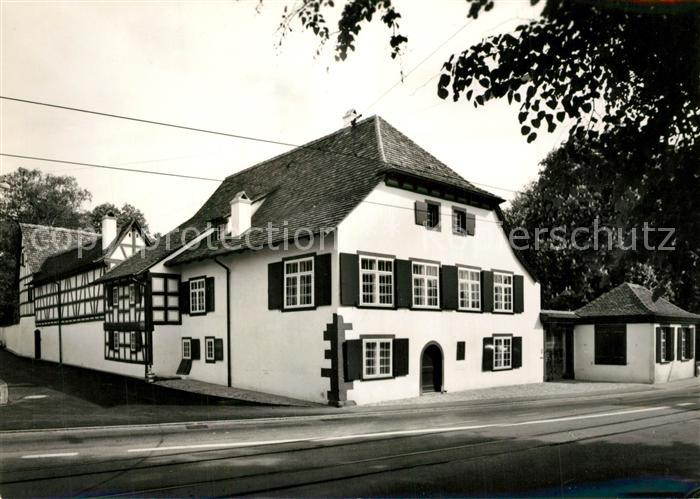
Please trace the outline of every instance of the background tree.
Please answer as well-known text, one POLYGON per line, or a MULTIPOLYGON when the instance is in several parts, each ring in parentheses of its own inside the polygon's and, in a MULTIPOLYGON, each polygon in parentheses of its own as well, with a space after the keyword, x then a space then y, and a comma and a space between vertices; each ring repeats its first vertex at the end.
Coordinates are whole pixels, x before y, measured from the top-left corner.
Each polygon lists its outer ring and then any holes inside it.
POLYGON ((121 226, 133 220, 137 221, 146 233, 149 229, 148 224, 144 215, 139 209, 130 204, 126 203, 120 208, 111 203, 104 203, 95 207, 91 210, 85 213, 85 225, 97 232, 101 232, 101 222, 103 217, 110 212, 116 216, 118 226, 121 226))
MULTIPOLYGON (((518 25, 513 32, 489 36, 446 61, 436 89, 440 99, 468 100, 477 107, 495 99, 506 99, 515 106, 523 137, 531 143, 542 131, 553 132, 562 125, 570 129, 566 146, 578 146, 585 141, 594 144, 599 158, 594 166, 597 175, 612 183, 617 219, 629 230, 646 222, 655 227, 674 227, 676 252, 649 251, 641 259, 658 271, 657 294, 675 281, 679 297, 695 292, 692 281, 698 272, 700 249, 700 219, 697 215, 700 180, 700 144, 700 3, 693 1, 664 2, 611 0, 602 3, 583 0, 530 0, 544 6, 538 19, 518 25)), ((326 28, 324 14, 335 5, 329 0, 302 0, 302 5, 286 15, 281 27, 292 26, 289 16, 295 16, 303 28, 314 31, 324 43, 334 37, 337 60, 343 60, 355 47, 355 40, 365 23, 387 16, 392 20, 390 41, 393 57, 409 39, 398 33, 400 14, 389 0, 348 0, 342 3, 337 32, 326 28)), ((506 0, 466 0, 465 16, 475 19, 506 0)))

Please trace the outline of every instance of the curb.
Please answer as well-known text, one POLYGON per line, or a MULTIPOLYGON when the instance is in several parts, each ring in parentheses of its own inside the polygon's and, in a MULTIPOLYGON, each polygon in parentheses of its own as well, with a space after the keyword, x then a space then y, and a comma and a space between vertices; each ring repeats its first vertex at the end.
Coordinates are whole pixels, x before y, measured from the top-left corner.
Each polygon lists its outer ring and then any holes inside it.
POLYGON ((375 406, 370 410, 363 410, 366 406, 342 412, 293 416, 284 416, 223 420, 202 420, 161 423, 150 423, 127 425, 114 425, 35 429, 0 430, 0 435, 19 435, 23 434, 90 432, 110 431, 121 432, 128 430, 151 430, 158 429, 162 432, 175 431, 189 431, 201 429, 217 429, 211 427, 244 426, 324 420, 333 420, 352 419, 371 416, 386 416, 420 412, 425 413, 460 410, 466 407, 478 409, 516 404, 531 404, 544 403, 558 400, 562 401, 583 400, 591 398, 607 399, 638 395, 642 393, 656 393, 682 391, 699 385, 687 385, 668 388, 653 388, 652 384, 649 388, 643 388, 621 392, 617 391, 591 392, 583 396, 554 396, 547 398, 493 399, 489 401, 480 401, 446 402, 442 404, 422 404, 407 406, 375 406))

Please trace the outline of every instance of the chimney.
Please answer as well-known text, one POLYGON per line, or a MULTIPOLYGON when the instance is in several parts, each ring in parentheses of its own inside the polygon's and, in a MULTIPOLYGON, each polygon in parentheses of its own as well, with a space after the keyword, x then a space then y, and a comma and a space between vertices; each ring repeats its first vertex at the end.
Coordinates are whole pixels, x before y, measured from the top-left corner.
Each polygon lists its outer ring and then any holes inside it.
POLYGON ((346 127, 351 125, 354 127, 356 123, 356 121, 362 116, 360 115, 359 115, 355 109, 350 109, 344 114, 343 119, 343 126, 346 127))
POLYGON ((117 236, 117 221, 114 213, 110 211, 102 218, 102 225, 101 229, 102 239, 102 248, 103 250, 107 249, 117 236))
POLYGON ((228 226, 229 231, 232 236, 238 236, 247 230, 251 227, 252 211, 252 204, 250 200, 247 196, 244 191, 239 191, 230 202, 230 216, 228 226))

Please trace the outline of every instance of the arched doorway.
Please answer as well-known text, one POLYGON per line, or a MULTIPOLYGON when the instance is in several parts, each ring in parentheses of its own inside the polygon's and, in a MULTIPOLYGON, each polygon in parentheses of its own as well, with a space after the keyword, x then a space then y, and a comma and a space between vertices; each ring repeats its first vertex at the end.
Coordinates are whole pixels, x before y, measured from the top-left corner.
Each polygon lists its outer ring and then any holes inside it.
POLYGON ((425 347, 421 356, 421 393, 438 392, 442 392, 443 382, 443 356, 440 348, 436 343, 432 343, 425 347))
POLYGON ((34 332, 34 341, 35 359, 41 359, 41 334, 40 330, 36 329, 34 332))

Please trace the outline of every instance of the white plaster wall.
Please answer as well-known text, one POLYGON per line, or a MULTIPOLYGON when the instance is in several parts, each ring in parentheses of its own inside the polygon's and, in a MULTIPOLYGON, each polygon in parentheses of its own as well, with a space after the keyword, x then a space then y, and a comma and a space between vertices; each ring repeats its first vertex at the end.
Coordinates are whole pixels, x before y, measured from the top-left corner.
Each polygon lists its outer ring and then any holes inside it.
POLYGON ((6 349, 18 355, 28 357, 34 357, 34 335, 35 325, 33 317, 21 317, 19 323, 3 328, 3 337, 1 338, 5 345, 6 349))
MULTIPOLYGON (((386 380, 356 381, 347 398, 359 404, 416 396, 420 393, 420 356, 425 345, 431 341, 439 342, 444 354, 444 386, 447 391, 539 382, 543 381, 543 329, 539 321, 540 289, 515 256, 495 212, 466 205, 467 210, 476 215, 475 236, 457 236, 452 233, 452 206, 466 207, 460 204, 380 184, 340 225, 338 232, 338 251, 349 253, 363 251, 386 254, 400 259, 419 258, 438 261, 447 265, 461 264, 479 267, 484 270, 496 269, 510 271, 524 276, 524 314, 467 313, 454 311, 376 310, 341 307, 338 312, 353 328, 347 338, 358 338, 364 334, 389 334, 409 339, 409 375, 386 380), (522 367, 513 371, 482 372, 482 339, 495 334, 510 334, 523 337, 522 367), (433 199, 441 204, 442 231, 428 230, 414 223, 414 200, 433 199), (456 346, 458 341, 466 341, 465 361, 456 361, 456 346)), ((333 299, 338 299, 340 289, 336 285, 333 299)))
POLYGON ((233 386, 313 401, 325 402, 330 385, 329 379, 321 377, 321 368, 330 366, 330 360, 324 359, 324 352, 329 344, 323 340, 323 333, 330 322, 338 302, 338 276, 337 255, 332 255, 332 267, 333 305, 319 307, 315 310, 291 311, 268 310, 268 264, 290 256, 317 252, 321 254, 333 252, 333 236, 327 236, 322 250, 318 238, 312 248, 291 248, 287 251, 264 250, 231 256, 223 260, 232 270, 232 366, 233 386))
POLYGON ((575 378, 579 380, 596 381, 654 383, 654 375, 653 368, 655 360, 655 338, 653 324, 627 324, 627 364, 623 366, 595 364, 594 325, 575 325, 574 330, 574 364, 575 378))
POLYGON ((679 328, 683 326, 676 324, 670 324, 674 329, 675 338, 674 345, 674 361, 662 363, 655 363, 656 355, 655 350, 656 346, 655 335, 655 331, 659 324, 654 324, 652 328, 653 333, 654 365, 654 381, 657 383, 663 383, 675 380, 694 377, 695 365, 694 360, 685 360, 683 361, 678 359, 679 328))
POLYGON ((200 350, 201 358, 193 361, 190 375, 181 377, 195 379, 207 382, 227 385, 226 328, 226 271, 212 260, 207 260, 202 262, 197 262, 178 268, 162 267, 154 272, 181 273, 181 281, 186 281, 195 277, 214 277, 215 289, 215 310, 204 315, 191 316, 183 313, 181 325, 156 326, 154 333, 154 372, 158 375, 173 376, 182 358, 181 345, 181 338, 188 337, 200 340, 200 350), (224 340, 224 360, 213 363, 207 363, 205 359, 205 339, 208 335, 224 340))

